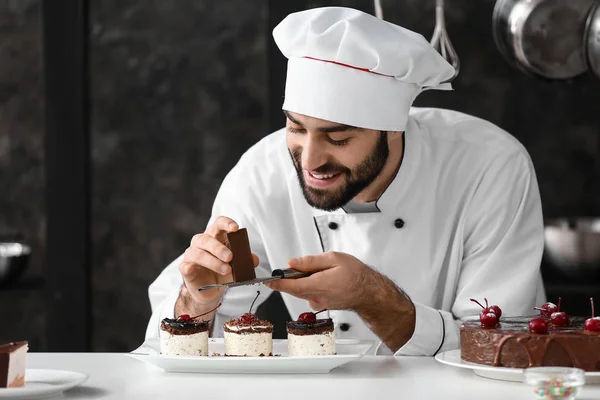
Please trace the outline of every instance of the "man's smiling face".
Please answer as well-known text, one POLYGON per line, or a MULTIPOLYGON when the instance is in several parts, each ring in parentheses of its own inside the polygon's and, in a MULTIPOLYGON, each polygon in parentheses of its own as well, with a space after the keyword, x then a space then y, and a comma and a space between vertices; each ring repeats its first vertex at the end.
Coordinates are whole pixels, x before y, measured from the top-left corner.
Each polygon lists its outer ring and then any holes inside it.
POLYGON ((332 211, 345 205, 370 184, 382 172, 389 154, 387 133, 345 125, 284 111, 287 118, 286 127, 287 146, 297 172, 300 185, 306 200, 312 207, 328 211, 332 211))

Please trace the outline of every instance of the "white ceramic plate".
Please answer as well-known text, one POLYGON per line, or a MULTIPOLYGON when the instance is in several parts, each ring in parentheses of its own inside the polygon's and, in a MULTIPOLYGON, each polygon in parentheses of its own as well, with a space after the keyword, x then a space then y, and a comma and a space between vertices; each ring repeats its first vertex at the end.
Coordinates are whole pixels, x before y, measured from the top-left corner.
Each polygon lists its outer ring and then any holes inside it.
POLYGON ((57 396, 59 394, 67 390, 75 387, 87 380, 88 376, 82 373, 62 370, 40 369, 26 369, 25 386, 21 388, 0 388, 0 399, 8 398, 13 399, 38 399, 57 396))
MULTIPOLYGON (((499 380, 521 382, 523 381, 523 369, 518 368, 498 367, 474 363, 462 360, 461 357, 460 349, 457 349, 437 354, 435 358, 438 362, 456 367, 470 369, 477 375, 487 378, 499 380)), ((585 372, 586 384, 600 384, 600 372, 585 372)))
POLYGON ((289 374, 312 373, 328 373, 335 368, 362 357, 370 350, 374 343, 373 341, 344 340, 336 340, 336 355, 324 356, 292 357, 287 356, 287 340, 273 339, 273 357, 236 357, 214 356, 210 354, 224 354, 224 344, 222 338, 211 338, 209 342, 209 356, 167 356, 159 354, 159 340, 149 340, 133 352, 126 355, 160 368, 167 372, 223 373, 270 373, 289 374))

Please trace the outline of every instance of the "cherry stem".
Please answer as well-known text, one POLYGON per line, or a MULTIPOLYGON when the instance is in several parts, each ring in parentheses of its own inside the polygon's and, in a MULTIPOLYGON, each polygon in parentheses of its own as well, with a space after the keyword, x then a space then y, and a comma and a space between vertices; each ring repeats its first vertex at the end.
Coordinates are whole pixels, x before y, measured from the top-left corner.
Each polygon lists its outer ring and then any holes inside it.
POLYGON ((324 309, 319 311, 315 313, 314 314, 316 315, 327 310, 328 309, 324 309))
POLYGON ((472 301, 476 303, 483 309, 485 309, 485 308, 481 303, 474 299, 469 299, 472 301))
POLYGON ((594 313, 595 315, 594 308, 594 304, 593 297, 590 298, 592 313, 592 318, 594 318, 594 313))
POLYGON ((252 310, 253 306, 255 303, 260 294, 260 291, 257 291, 257 295, 251 305, 249 313, 252 313, 252 310))
POLYGON ((484 298, 486 304, 486 308, 490 307, 489 306, 487 298, 484 298))
POLYGON ((542 311, 547 311, 545 309, 538 307, 534 307, 533 309, 535 310, 542 311))
POLYGON ((209 311, 204 313, 190 318, 190 320, 192 320, 205 315, 210 313, 216 310, 220 307, 222 303, 220 302, 216 307, 209 311))
POLYGON ((559 297, 558 300, 557 312, 560 312, 561 301, 561 297, 559 297))

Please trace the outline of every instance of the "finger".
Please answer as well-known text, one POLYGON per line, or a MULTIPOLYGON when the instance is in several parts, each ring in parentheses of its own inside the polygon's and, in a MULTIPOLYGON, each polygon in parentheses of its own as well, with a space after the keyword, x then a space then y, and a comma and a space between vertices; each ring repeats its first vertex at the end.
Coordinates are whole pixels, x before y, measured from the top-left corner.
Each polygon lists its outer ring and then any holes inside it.
POLYGON ((255 268, 259 265, 260 261, 259 257, 256 254, 252 253, 253 264, 255 268))
POLYGON ((193 281, 199 273, 201 273, 203 269, 210 270, 222 275, 226 275, 232 272, 229 264, 225 263, 221 260, 205 250, 193 247, 191 247, 186 250, 184 257, 184 261, 180 267, 180 272, 184 278, 189 281, 193 281))
POLYGON ((199 234, 194 236, 190 247, 203 250, 208 252, 221 260, 226 263, 230 262, 233 256, 231 250, 216 238, 205 233, 203 234, 199 234))
POLYGON ((331 268, 337 265, 337 258, 334 252, 328 252, 317 255, 309 255, 297 258, 293 258, 288 261, 289 267, 295 269, 305 272, 312 272, 319 271, 331 268))
POLYGON ((239 228, 238 224, 232 219, 228 217, 222 216, 218 216, 213 222, 207 229, 206 232, 207 233, 214 237, 220 236, 224 233, 237 231, 239 228))
POLYGON ((286 293, 299 298, 307 299, 313 296, 314 293, 318 291, 317 287, 313 278, 314 275, 306 278, 292 279, 281 279, 273 281, 264 282, 265 285, 274 290, 286 293))

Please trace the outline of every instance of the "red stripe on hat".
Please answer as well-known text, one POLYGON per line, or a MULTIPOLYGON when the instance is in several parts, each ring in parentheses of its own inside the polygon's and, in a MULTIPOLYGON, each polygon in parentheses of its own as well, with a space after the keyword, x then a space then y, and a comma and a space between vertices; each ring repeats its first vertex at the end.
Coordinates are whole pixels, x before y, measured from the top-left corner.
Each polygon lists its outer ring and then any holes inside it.
POLYGON ((306 56, 303 57, 305 58, 318 61, 330 63, 345 67, 351 68, 357 70, 374 74, 388 77, 392 77, 393 76, 383 74, 368 70, 369 69, 354 66, 329 60, 325 60, 306 56))

